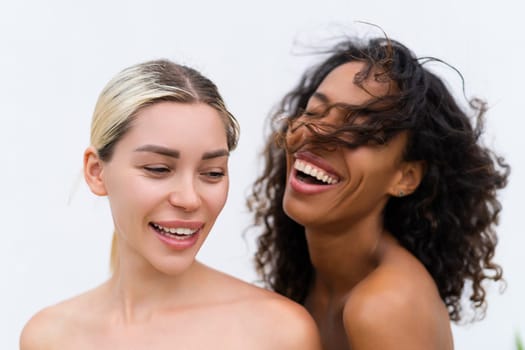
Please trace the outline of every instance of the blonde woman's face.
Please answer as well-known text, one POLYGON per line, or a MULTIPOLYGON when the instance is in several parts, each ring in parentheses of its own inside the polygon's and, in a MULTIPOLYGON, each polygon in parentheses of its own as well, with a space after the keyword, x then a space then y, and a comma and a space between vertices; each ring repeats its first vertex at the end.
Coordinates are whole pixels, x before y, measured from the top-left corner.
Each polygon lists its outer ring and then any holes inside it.
POLYGON ((218 111, 205 104, 185 104, 173 102, 161 102, 148 107, 139 112, 130 129, 116 145, 112 159, 103 165, 101 175, 110 204, 119 243, 120 266, 124 267, 128 261, 135 261, 168 274, 178 274, 188 268, 193 262, 197 253, 207 236, 226 201, 229 183, 228 178, 228 148, 224 126, 218 111))

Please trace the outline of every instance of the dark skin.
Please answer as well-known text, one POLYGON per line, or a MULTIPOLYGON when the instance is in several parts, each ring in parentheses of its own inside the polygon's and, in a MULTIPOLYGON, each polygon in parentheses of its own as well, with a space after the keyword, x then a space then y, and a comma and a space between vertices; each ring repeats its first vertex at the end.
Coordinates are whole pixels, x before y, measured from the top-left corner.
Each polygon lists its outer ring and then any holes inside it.
MULTIPOLYGON (((350 149, 340 146, 330 149, 308 146, 309 130, 301 127, 287 135, 287 145, 304 145, 287 156, 288 178, 283 204, 286 213, 304 227, 310 256, 314 269, 313 283, 304 303, 315 320, 320 331, 324 349, 388 349, 453 349, 453 345, 448 313, 431 276, 420 262, 397 242, 384 228, 382 214, 387 201, 393 196, 410 195, 420 183, 424 170, 424 163, 403 161, 403 153, 407 140, 406 133, 399 133, 385 145, 366 146, 350 149), (327 174, 331 180, 323 184, 313 182, 299 169, 298 160, 311 165, 321 177, 327 174)), ((335 68, 323 81, 308 103, 305 114, 297 122, 310 122, 309 115, 324 110, 329 104, 342 103, 357 105, 367 102, 374 96, 383 96, 393 88, 388 82, 365 81, 363 88, 356 86, 353 78, 363 67, 362 63, 350 62, 335 68)), ((317 121, 335 126, 342 121, 342 114, 335 109, 317 121)))

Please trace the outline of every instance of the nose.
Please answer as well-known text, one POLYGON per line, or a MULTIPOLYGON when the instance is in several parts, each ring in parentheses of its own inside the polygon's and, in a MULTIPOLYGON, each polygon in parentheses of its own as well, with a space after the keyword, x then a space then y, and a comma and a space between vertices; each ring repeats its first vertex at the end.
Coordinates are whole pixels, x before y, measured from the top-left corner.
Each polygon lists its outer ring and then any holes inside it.
POLYGON ((309 120, 305 118, 300 117, 292 122, 289 126, 286 135, 286 141, 287 145, 291 146, 303 144, 308 142, 314 136, 318 133, 322 132, 319 126, 323 124, 324 121, 318 120, 309 120))
POLYGON ((201 199, 193 179, 188 179, 184 180, 180 179, 176 183, 172 189, 169 194, 168 200, 170 204, 174 207, 179 208, 187 212, 191 212, 197 210, 201 205, 201 199))
POLYGON ((303 115, 290 123, 286 136, 286 141, 288 145, 307 143, 313 140, 318 136, 331 134, 341 126, 342 120, 341 112, 334 108, 329 110, 328 110, 326 114, 319 118, 309 118, 303 115))
POLYGON ((296 121, 294 123, 289 126, 285 136, 285 142, 288 147, 293 147, 298 144, 301 144, 304 139, 303 130, 304 128, 301 124, 301 127, 299 123, 300 122, 296 121))

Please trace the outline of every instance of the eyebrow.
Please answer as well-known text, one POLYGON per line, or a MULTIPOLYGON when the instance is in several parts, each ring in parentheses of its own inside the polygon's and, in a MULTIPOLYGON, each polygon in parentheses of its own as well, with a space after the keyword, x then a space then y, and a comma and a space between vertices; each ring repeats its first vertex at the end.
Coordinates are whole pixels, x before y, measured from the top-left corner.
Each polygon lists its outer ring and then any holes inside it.
POLYGON ((202 160, 204 160, 211 159, 225 156, 229 156, 229 151, 226 149, 221 149, 213 151, 203 153, 202 160))
MULTIPOLYGON (((155 145, 144 145, 139 147, 134 150, 136 152, 149 152, 158 154, 178 159, 180 158, 180 151, 161 146, 155 145)), ((229 156, 229 152, 226 148, 217 150, 206 152, 202 155, 202 160, 206 160, 224 156, 229 156)))
POLYGON ((311 97, 319 100, 324 103, 328 104, 330 101, 330 99, 324 94, 320 92, 317 91, 313 93, 311 97))

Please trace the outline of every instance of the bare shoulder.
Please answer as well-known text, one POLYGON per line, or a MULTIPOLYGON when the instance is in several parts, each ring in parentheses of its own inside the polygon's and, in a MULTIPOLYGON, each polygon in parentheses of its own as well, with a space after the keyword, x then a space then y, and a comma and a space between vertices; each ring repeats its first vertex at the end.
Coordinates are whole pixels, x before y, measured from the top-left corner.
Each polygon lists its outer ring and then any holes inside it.
POLYGON ((449 318, 447 310, 439 295, 436 285, 424 266, 414 257, 402 248, 393 251, 391 256, 380 264, 378 268, 356 286, 347 299, 343 312, 343 317, 346 333, 352 348, 361 349, 436 349, 453 349, 449 318))
POLYGON ((51 349, 55 348, 61 334, 67 326, 67 319, 69 318, 68 303, 63 303, 48 307, 38 312, 27 322, 22 331, 20 337, 20 349, 23 350, 46 349, 51 349))
POLYGON ((22 331, 20 337, 20 350, 46 349, 51 349, 53 344, 53 334, 54 322, 53 311, 50 311, 48 307, 47 309, 42 310, 36 314, 27 322, 22 331))
POLYGON ((65 336, 80 322, 79 315, 85 315, 91 301, 94 291, 90 291, 83 294, 79 295, 43 309, 33 315, 25 325, 20 335, 20 350, 34 350, 55 349, 59 348, 65 336))
POLYGON ((257 286, 220 272, 216 272, 213 283, 215 293, 226 293, 224 297, 230 314, 234 311, 237 319, 242 320, 245 333, 253 335, 254 343, 265 344, 266 349, 297 349, 314 350, 321 349, 319 334, 314 321, 304 307, 276 293, 257 286))
POLYGON ((259 315, 254 326, 262 329, 261 336, 268 344, 268 349, 321 349, 319 334, 315 323, 310 315, 303 306, 296 303, 286 298, 271 292, 266 292, 272 294, 260 296, 252 302, 252 313, 259 315))

